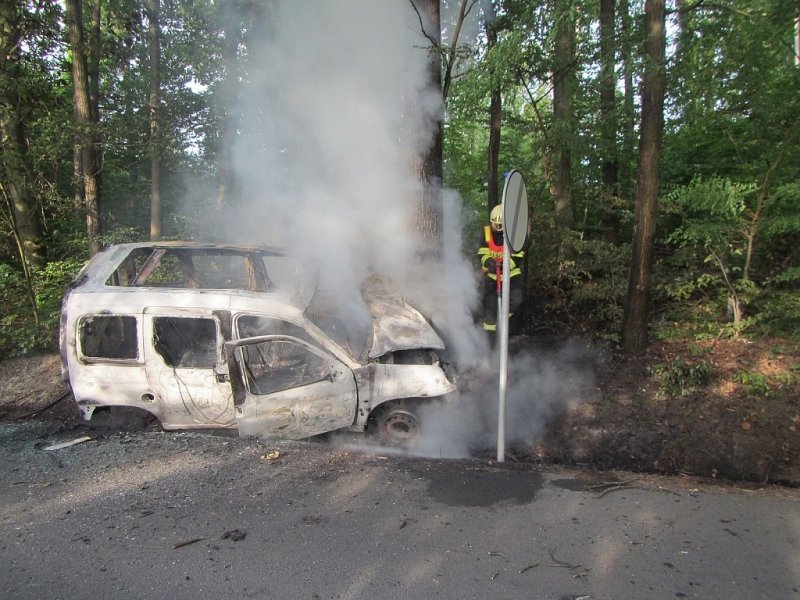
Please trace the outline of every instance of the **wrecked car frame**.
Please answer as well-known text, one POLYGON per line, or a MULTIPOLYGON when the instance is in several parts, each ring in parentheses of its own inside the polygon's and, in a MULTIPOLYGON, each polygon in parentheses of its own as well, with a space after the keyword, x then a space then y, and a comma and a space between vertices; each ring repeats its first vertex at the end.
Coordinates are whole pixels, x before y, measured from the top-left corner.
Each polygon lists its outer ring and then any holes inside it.
POLYGON ((62 372, 86 421, 122 409, 156 417, 165 429, 238 428, 240 434, 272 438, 298 439, 340 429, 359 431, 374 429, 387 441, 404 443, 413 438, 420 424, 416 410, 420 403, 445 397, 456 389, 438 358, 445 345, 430 324, 383 278, 373 275, 363 285, 360 319, 347 314, 318 287, 312 270, 289 266, 281 249, 253 246, 166 242, 115 245, 92 258, 78 275, 64 298, 60 328, 62 372))

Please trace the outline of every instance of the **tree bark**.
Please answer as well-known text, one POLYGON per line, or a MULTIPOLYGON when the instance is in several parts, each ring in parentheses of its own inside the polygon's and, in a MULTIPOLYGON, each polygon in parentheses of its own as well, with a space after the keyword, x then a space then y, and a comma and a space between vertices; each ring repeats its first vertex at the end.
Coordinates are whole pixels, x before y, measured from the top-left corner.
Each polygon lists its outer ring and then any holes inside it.
POLYGON ((148 32, 148 42, 150 73, 149 103, 151 176, 150 239, 154 241, 160 240, 162 235, 161 226, 162 201, 161 194, 161 154, 160 129, 160 0, 147 0, 148 32))
POLYGON ((7 199, 9 206, 9 216, 24 272, 29 275, 31 266, 41 266, 44 262, 44 249, 41 244, 41 228, 30 183, 31 178, 26 126, 22 113, 23 101, 17 81, 20 65, 20 51, 22 32, 19 21, 21 9, 17 2, 3 2, 0 6, 0 154, 1 164, 0 189, 7 199))
POLYGON ((101 232, 100 211, 100 198, 95 169, 96 163, 93 136, 94 123, 92 117, 87 63, 84 40, 82 6, 81 0, 65 0, 66 14, 72 51, 73 100, 74 104, 73 112, 76 129, 76 143, 81 164, 80 169, 82 179, 84 204, 86 211, 86 221, 90 256, 98 253, 101 249, 100 236, 101 232))
POLYGON ((220 206, 233 202, 235 193, 235 180, 233 175, 232 150, 237 129, 236 105, 239 94, 239 45, 242 40, 242 20, 239 14, 239 3, 229 3, 219 5, 219 18, 223 24, 224 38, 222 48, 222 64, 224 75, 224 82, 220 89, 220 107, 223 115, 220 127, 220 145, 217 162, 218 176, 218 186, 217 201, 220 206))
POLYGON ((92 122, 94 126, 92 134, 93 156, 92 172, 95 178, 98 197, 102 197, 102 172, 103 150, 101 134, 99 127, 100 121, 100 69, 101 41, 101 0, 92 0, 91 5, 92 16, 88 52, 88 76, 90 99, 90 109, 92 122))
POLYGON ((663 129, 663 108, 666 84, 665 61, 666 30, 665 21, 665 0, 645 0, 645 66, 642 91, 642 114, 640 134, 637 187, 631 261, 623 323, 622 339, 624 350, 629 353, 639 353, 645 350, 648 344, 648 328, 649 306, 658 192, 659 188, 661 144, 663 129))
POLYGON ((573 110, 575 46, 575 19, 572 7, 567 5, 563 7, 562 13, 556 15, 556 33, 553 72, 554 80, 553 95, 554 117, 554 139, 556 144, 555 177, 555 204, 556 222, 559 227, 567 229, 573 227, 574 221, 571 193, 571 149, 573 133, 573 110))
MULTIPOLYGON (((489 213, 499 202, 499 159, 501 132, 502 96, 499 82, 495 76, 492 85, 489 112, 489 138, 487 156, 487 219, 489 213)), ((497 44, 497 30, 495 24, 495 14, 494 5, 491 1, 485 9, 485 28, 487 37, 488 53, 497 44)))
MULTIPOLYGON (((442 226, 443 212, 441 188, 443 171, 442 122, 441 116, 431 123, 430 142, 426 152, 421 158, 418 165, 418 177, 422 184, 423 191, 417 203, 415 214, 415 228, 418 238, 418 252, 424 258, 439 259, 442 251, 442 226)), ((438 0, 410 0, 420 18, 424 29, 423 33, 433 46, 430 50, 427 74, 429 87, 436 90, 441 96, 441 60, 439 49, 441 44, 440 9, 438 0)))

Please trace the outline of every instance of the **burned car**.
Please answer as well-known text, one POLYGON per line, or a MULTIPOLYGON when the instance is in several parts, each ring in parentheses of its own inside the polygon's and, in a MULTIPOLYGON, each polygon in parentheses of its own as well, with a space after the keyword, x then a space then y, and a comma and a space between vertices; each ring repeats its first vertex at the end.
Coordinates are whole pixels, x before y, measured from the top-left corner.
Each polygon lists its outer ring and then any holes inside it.
POLYGON ((361 320, 352 317, 360 311, 336 302, 318 286, 312 270, 290 263, 280 248, 176 242, 117 244, 94 256, 75 278, 63 301, 60 329, 61 369, 85 420, 116 413, 138 414, 156 417, 164 429, 238 428, 239 434, 271 438, 299 439, 335 430, 374 431, 386 442, 404 444, 414 438, 420 425, 417 408, 423 403, 447 398, 456 388, 439 357, 445 344, 429 322, 399 294, 388 279, 375 275, 368 278, 361 289, 361 320))

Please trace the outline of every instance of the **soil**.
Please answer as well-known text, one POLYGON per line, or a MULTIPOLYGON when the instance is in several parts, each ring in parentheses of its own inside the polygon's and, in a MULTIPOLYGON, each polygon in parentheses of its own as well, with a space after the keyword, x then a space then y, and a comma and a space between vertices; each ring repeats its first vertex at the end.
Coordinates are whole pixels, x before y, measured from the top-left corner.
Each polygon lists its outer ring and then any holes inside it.
MULTIPOLYGON (((800 351, 789 341, 780 339, 744 340, 720 340, 653 343, 647 353, 638 357, 607 356, 594 362, 595 380, 583 397, 551 415, 542 436, 531 445, 508 448, 511 461, 587 466, 603 470, 621 470, 670 475, 678 474, 731 480, 800 485, 800 351)), ((44 354, 0 361, 0 421, 38 422, 37 436, 47 438, 61 432, 86 428, 61 376, 60 360, 56 354, 44 354)), ((537 346, 530 339, 513 339, 515 348, 537 346)))

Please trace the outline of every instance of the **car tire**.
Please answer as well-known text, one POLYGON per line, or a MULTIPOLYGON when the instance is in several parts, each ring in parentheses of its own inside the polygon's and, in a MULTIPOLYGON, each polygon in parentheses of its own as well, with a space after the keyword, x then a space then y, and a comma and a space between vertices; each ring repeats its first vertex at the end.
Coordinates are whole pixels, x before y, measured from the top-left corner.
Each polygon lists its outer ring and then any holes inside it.
POLYGON ((421 421, 413 404, 408 402, 395 402, 378 408, 370 418, 369 430, 378 440, 383 445, 398 447, 408 447, 416 441, 421 428, 421 421))

